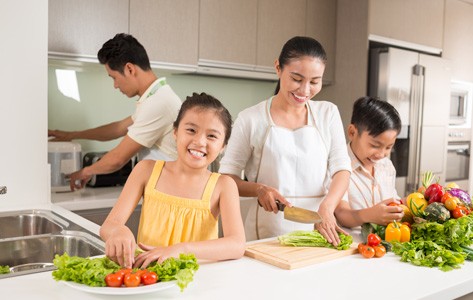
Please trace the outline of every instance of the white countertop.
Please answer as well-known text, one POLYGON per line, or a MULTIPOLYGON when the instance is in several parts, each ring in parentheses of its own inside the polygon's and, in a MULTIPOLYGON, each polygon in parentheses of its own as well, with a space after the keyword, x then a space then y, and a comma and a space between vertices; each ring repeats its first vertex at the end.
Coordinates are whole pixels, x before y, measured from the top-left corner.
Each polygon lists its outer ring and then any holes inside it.
MULTIPOLYGON (((453 299, 473 292, 473 262, 466 262, 461 269, 448 272, 416 266, 400 262, 400 258, 391 253, 381 258, 366 259, 357 254, 302 268, 291 270, 286 270, 246 257, 236 260, 221 262, 201 262, 200 269, 196 272, 194 280, 182 294, 177 286, 165 290, 137 296, 141 299, 205 299, 347 299, 355 299, 380 297, 384 300, 389 299, 453 299)), ((76 290, 52 279, 51 271, 29 275, 0 279, 0 290, 5 295, 10 295, 17 299, 33 298, 38 299, 116 299, 117 296, 91 294, 76 290)), ((35 209, 50 209, 98 234, 99 226, 80 217, 56 205, 38 205, 35 209)), ((31 207, 17 207, 9 210, 31 209, 31 207)))
POLYGON ((95 188, 87 187, 83 189, 72 192, 51 193, 51 201, 52 203, 72 211, 81 210, 113 207, 119 196, 123 188, 122 186, 117 186, 115 187, 99 187, 95 188))

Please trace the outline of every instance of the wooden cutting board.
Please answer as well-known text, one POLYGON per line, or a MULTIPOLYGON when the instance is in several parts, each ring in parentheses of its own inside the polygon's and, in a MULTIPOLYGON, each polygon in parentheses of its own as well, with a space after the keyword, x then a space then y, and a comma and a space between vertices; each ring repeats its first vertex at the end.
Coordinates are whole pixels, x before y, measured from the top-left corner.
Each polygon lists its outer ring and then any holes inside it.
POLYGON ((248 245, 245 251, 246 256, 268 263, 283 269, 293 269, 327 261, 357 253, 357 245, 354 243, 348 250, 339 250, 320 247, 297 247, 280 245, 279 241, 277 240, 272 240, 248 245))

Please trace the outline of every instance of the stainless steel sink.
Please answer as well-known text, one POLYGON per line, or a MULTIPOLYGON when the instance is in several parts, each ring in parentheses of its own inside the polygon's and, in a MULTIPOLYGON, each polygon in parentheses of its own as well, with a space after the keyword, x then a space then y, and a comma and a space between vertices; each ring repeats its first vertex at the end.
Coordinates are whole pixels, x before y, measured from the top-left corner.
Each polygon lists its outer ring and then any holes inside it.
POLYGON ((14 215, 8 215, 0 216, 0 239, 43 234, 52 234, 59 233, 63 230, 63 226, 68 224, 64 222, 62 226, 40 211, 32 211, 30 212, 25 212, 14 215))
POLYGON ((104 243, 99 237, 78 225, 48 210, 32 210, 3 213, 0 214, 0 265, 10 267, 10 273, 0 275, 0 279, 15 276, 23 275, 56 269, 52 262, 56 254, 60 255, 67 253, 71 256, 90 257, 104 254, 104 243))

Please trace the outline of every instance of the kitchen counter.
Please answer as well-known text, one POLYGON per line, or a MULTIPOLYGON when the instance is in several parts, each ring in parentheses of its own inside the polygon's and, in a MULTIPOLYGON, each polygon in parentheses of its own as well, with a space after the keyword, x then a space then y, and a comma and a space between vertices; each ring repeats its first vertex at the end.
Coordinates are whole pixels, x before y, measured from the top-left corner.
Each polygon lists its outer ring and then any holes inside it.
POLYGON ((52 203, 72 211, 79 210, 113 207, 119 196, 123 188, 122 186, 117 186, 115 187, 101 187, 95 188, 87 187, 83 189, 72 192, 51 193, 51 201, 52 203))
MULTIPOLYGON (((398 256, 389 253, 382 258, 365 259, 360 255, 354 255, 294 270, 284 270, 262 262, 246 257, 236 260, 220 262, 200 262, 201 267, 195 275, 194 281, 181 293, 178 286, 148 294, 139 295, 140 299, 205 299, 327 299, 358 299, 377 296, 383 299, 453 299, 473 292, 473 262, 466 262, 461 269, 445 272, 435 269, 414 266, 400 261, 398 256)), ((11 295, 18 299, 34 298, 35 299, 116 299, 117 296, 91 294, 76 290, 52 279, 51 271, 24 276, 0 279, 0 289, 3 294, 11 295)), ((52 204, 34 207, 38 209, 50 209, 96 233, 100 230, 98 226, 56 205, 52 204)), ((10 210, 32 209, 31 207, 25 208, 18 207, 10 210)))

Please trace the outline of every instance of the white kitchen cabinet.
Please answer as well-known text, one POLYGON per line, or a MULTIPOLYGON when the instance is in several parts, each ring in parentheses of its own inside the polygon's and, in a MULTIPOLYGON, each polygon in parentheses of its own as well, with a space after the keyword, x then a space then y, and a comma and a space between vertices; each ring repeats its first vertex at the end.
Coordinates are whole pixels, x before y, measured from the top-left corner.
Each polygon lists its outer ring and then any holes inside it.
POLYGON ((130 33, 138 39, 143 45, 147 49, 148 55, 151 61, 190 65, 196 65, 198 58, 198 41, 199 19, 199 0, 130 0, 130 33))
POLYGON ((292 37, 306 34, 306 24, 307 0, 294 0, 290 1, 284 0, 258 0, 257 21, 257 48, 256 63, 258 67, 274 68, 274 62, 278 57, 285 42, 292 37))
POLYGON ((369 0, 369 34, 416 44, 442 49, 443 43, 444 5, 445 0, 369 0))
POLYGON ((251 66, 253 67, 256 63, 257 7, 258 1, 250 0, 200 0, 199 43, 199 59, 223 62, 229 62, 251 66))
POLYGON ((80 55, 90 55, 95 57, 98 51, 104 43, 118 33, 128 33, 129 21, 128 23, 129 0, 103 0, 99 1, 91 0, 49 0, 49 25, 48 48, 49 52, 56 52, 80 55))
POLYGON ((329 0, 307 0, 306 25, 306 35, 314 38, 320 42, 326 51, 328 60, 326 66, 323 79, 323 84, 328 84, 333 82, 335 78, 335 69, 336 25, 337 20, 336 15, 337 6, 337 1, 329 0))
POLYGON ((473 2, 469 3, 458 0, 446 0, 445 19, 444 48, 443 57, 452 60, 452 78, 454 79, 473 82, 473 29, 473 2))

